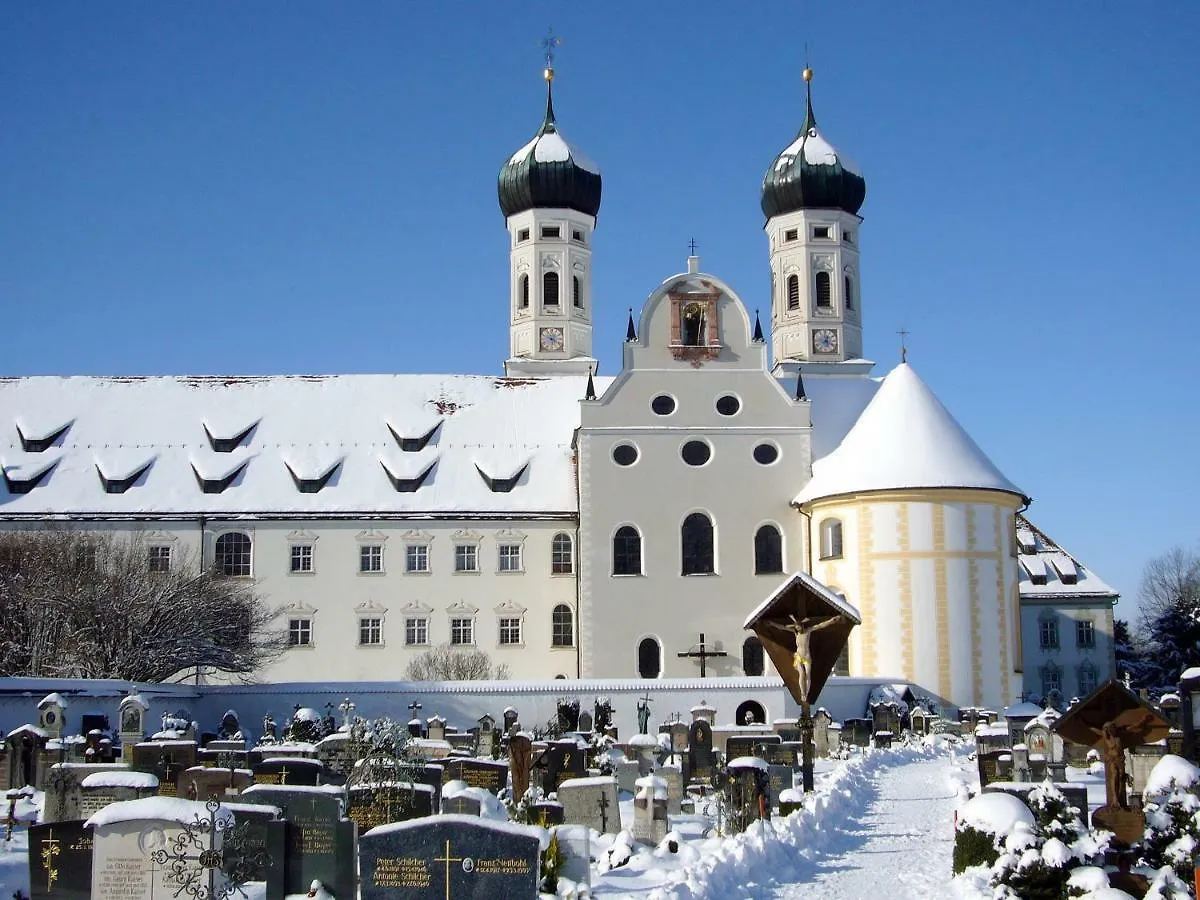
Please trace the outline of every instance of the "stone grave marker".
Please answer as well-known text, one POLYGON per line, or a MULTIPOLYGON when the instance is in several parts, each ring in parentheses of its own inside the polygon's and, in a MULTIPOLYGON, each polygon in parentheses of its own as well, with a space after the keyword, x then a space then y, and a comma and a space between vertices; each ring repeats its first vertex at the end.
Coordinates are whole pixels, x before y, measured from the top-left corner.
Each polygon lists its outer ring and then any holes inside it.
POLYGON ((268 900, 307 892, 313 880, 318 879, 328 886, 337 897, 353 897, 355 872, 355 823, 341 817, 341 790, 334 792, 318 787, 255 784, 243 792, 242 799, 247 802, 277 807, 287 823, 284 865, 273 867, 267 886, 268 900))
POLYGON ((730 833, 741 833, 752 821, 762 818, 763 807, 768 796, 769 765, 761 759, 744 757, 730 762, 727 767, 727 776, 725 788, 728 813, 728 825, 730 833))
POLYGON ((1027 746, 1023 744, 1016 744, 1011 748, 1012 766, 1010 778, 1016 782, 1029 782, 1031 778, 1029 759, 1029 752, 1027 746))
POLYGON ((582 825, 563 824, 554 830, 563 856, 563 865, 560 875, 579 885, 590 886, 590 830, 582 825))
POLYGON ((271 868, 283 864, 286 854, 287 824, 278 818, 280 810, 274 807, 259 804, 227 803, 222 806, 233 814, 234 828, 226 833, 224 847, 226 862, 224 869, 228 872, 235 866, 238 873, 236 880, 240 883, 249 882, 264 882, 268 880, 271 868))
POLYGON ((871 744, 872 720, 861 718, 844 719, 842 733, 843 741, 849 742, 850 746, 865 747, 871 744))
POLYGON ((793 787, 793 768, 788 766, 768 764, 768 806, 774 808, 779 806, 781 792, 793 787))
POLYGON ((610 776, 597 776, 585 778, 568 780, 561 783, 558 792, 559 801, 563 805, 565 822, 587 826, 601 833, 617 834, 621 829, 616 778, 610 776))
POLYGON ((229 768, 195 766, 181 773, 178 779, 178 789, 180 794, 189 798, 204 801, 214 796, 222 800, 235 796, 255 781, 249 770, 239 769, 231 772, 229 768))
POLYGON ((639 762, 632 760, 620 760, 615 765, 618 787, 621 792, 634 793, 636 789, 636 782, 641 776, 639 762))
POLYGON ((464 816, 447 815, 382 826, 361 837, 359 844, 360 900, 427 900, 431 898, 536 898, 539 875, 540 844, 537 830, 523 826, 464 816))
POLYGON ((258 784, 296 786, 314 786, 318 784, 322 764, 319 760, 303 758, 281 758, 273 757, 265 759, 253 768, 254 783, 258 784))
POLYGON ((1005 760, 1011 760, 1011 753, 1006 750, 994 750, 977 754, 977 764, 981 790, 992 782, 1008 779, 1007 778, 1012 765, 1004 765, 1005 760))
POLYGON ((387 784, 355 785, 347 790, 347 817, 355 822, 360 834, 381 825, 432 815, 435 811, 433 787, 422 783, 396 782, 387 784))
POLYGON ((688 725, 680 721, 677 721, 670 724, 669 729, 671 751, 672 755, 684 755, 688 751, 690 730, 688 725))
POLYGON ((832 717, 824 708, 820 708, 812 717, 814 755, 818 758, 827 758, 830 754, 831 747, 830 742, 830 727, 833 723, 832 717))
POLYGON ((85 828, 82 819, 30 826, 28 830, 28 855, 30 894, 31 900, 88 900, 91 896, 91 881, 93 846, 93 833, 85 828))
POLYGON ((519 717, 516 709, 510 706, 505 709, 503 713, 503 729, 505 733, 511 732, 513 728, 517 726, 519 717))
POLYGON ((585 734, 591 734, 593 731, 593 717, 591 713, 584 711, 580 713, 578 723, 578 732, 585 734))
POLYGON ((656 774, 663 779, 667 787, 667 812, 671 815, 680 815, 684 784, 682 768, 678 766, 664 765, 659 768, 656 774))
POLYGON ((637 791, 634 798, 634 812, 633 835, 635 840, 656 845, 664 839, 668 830, 667 801, 667 786, 664 780, 655 775, 648 775, 636 780, 637 791))
POLYGON ((545 828, 563 824, 564 820, 564 809, 562 803, 555 801, 539 801, 531 805, 531 818, 538 825, 545 828))
POLYGON ((105 772, 92 772, 80 781, 79 814, 81 818, 87 818, 112 803, 139 799, 157 794, 158 784, 156 777, 148 773, 133 772, 123 769, 117 771, 105 772))
POLYGON ((691 725, 689 731, 688 758, 689 780, 709 782, 716 772, 716 763, 713 745, 711 725, 705 719, 696 719, 691 725))
POLYGON ((445 762, 444 781, 459 780, 465 782, 468 786, 482 788, 497 796, 507 785, 509 769, 505 762, 477 759, 452 759, 445 762))
POLYGON ((799 765, 802 757, 802 743, 783 742, 764 745, 763 750, 763 756, 770 765, 786 766, 794 768, 799 765))
POLYGON ((461 781, 451 781, 443 787, 441 813, 460 815, 479 816, 484 808, 479 793, 484 791, 480 788, 471 788, 461 781))
POLYGON ((542 770, 542 787, 544 792, 548 794, 556 791, 561 781, 586 775, 585 758, 585 751, 579 747, 574 740, 560 740, 547 747, 535 764, 535 768, 542 770))

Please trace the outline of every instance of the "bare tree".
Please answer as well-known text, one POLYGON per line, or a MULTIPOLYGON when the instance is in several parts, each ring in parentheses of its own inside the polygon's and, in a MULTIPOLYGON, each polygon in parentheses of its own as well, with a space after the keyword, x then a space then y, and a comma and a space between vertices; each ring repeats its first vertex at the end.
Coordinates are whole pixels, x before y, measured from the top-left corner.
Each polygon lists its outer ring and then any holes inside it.
POLYGON ((1189 612, 1200 609, 1200 553, 1177 546, 1149 562, 1144 571, 1139 596, 1142 623, 1151 623, 1170 610, 1184 606, 1189 612))
POLYGON ((448 644, 442 644, 423 653, 411 661, 405 671, 406 680, 424 681, 506 680, 509 676, 509 668, 506 663, 494 667, 489 656, 481 650, 458 647, 448 644))
POLYGON ((0 532, 0 651, 0 676, 76 677, 161 682, 199 666, 247 678, 286 650, 286 635, 274 625, 274 614, 256 593, 252 583, 198 570, 195 560, 179 554, 167 571, 151 571, 148 546, 139 538, 122 539, 106 534, 66 531, 0 532))

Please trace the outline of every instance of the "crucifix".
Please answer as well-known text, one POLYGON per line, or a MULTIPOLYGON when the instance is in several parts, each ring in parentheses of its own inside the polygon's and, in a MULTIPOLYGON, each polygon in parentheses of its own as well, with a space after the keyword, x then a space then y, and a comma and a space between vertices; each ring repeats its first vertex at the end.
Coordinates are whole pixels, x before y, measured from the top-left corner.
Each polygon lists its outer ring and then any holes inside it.
POLYGON ((409 704, 408 708, 410 711, 412 718, 416 718, 418 710, 422 709, 422 704, 415 700, 409 704))
POLYGON ((343 716, 343 726, 344 730, 349 731, 351 722, 350 717, 357 706, 347 697, 338 707, 343 716))
POLYGON ((562 40, 554 34, 552 26, 548 28, 547 35, 541 40, 540 44, 544 52, 547 70, 553 67, 555 48, 561 45, 562 40))
POLYGON ((689 650, 684 652, 680 652, 676 655, 681 658, 698 658, 700 661, 700 678, 706 677, 706 660, 709 658, 724 657, 728 656, 728 652, 716 650, 707 650, 705 642, 705 635, 702 631, 699 635, 699 641, 698 650, 689 650))
POLYGON ((907 357, 906 338, 910 333, 909 331, 902 327, 897 332, 901 341, 901 362, 906 364, 907 357))
POLYGON ((445 843, 445 856, 440 858, 434 857, 433 862, 445 862, 445 896, 446 900, 450 900, 450 882, 449 867, 451 863, 458 862, 462 862, 464 858, 454 858, 450 856, 451 850, 450 841, 448 838, 445 843))
POLYGON ((607 834, 607 810, 610 805, 607 794, 602 792, 599 797, 598 804, 602 827, 601 832, 607 834))
POLYGON ((688 243, 689 249, 689 255, 694 256, 697 248, 697 243, 694 238, 691 238, 688 243))

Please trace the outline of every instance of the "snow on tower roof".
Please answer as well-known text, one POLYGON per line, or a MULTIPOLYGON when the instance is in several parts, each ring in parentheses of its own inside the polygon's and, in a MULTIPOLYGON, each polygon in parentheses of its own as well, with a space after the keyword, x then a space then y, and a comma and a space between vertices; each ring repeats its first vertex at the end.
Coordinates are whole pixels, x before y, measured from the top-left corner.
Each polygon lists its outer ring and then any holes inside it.
POLYGON ((817 499, 867 491, 928 488, 969 488, 1013 493, 1028 503, 1028 497, 998 470, 909 365, 903 363, 889 373, 866 409, 835 451, 813 464, 813 477, 792 502, 801 505, 817 499))

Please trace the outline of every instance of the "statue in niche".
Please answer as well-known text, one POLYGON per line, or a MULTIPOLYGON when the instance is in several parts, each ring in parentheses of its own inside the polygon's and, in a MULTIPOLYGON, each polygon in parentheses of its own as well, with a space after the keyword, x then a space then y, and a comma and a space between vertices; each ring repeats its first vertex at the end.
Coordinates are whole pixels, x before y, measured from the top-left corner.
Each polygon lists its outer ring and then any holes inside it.
POLYGON ((704 346, 706 342, 706 317, 704 305, 694 301, 686 304, 683 308, 681 316, 681 336, 683 344, 689 346, 704 346))

